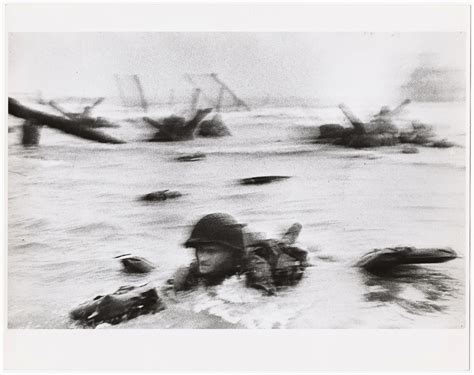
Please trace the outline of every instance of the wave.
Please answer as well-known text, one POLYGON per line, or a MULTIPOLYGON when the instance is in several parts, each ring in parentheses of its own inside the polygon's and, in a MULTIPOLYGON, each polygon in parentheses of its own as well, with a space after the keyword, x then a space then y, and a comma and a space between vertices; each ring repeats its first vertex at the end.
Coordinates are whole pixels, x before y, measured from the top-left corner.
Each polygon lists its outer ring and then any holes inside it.
POLYGON ((103 233, 105 229, 105 231, 117 231, 118 229, 117 227, 108 223, 104 222, 98 222, 94 223, 90 223, 74 227, 68 230, 69 233, 93 233, 98 232, 103 233))
POLYGON ((38 242, 24 242, 26 243, 21 243, 17 245, 15 245, 15 248, 19 250, 33 250, 37 251, 38 250, 42 250, 50 248, 50 245, 44 243, 38 242))

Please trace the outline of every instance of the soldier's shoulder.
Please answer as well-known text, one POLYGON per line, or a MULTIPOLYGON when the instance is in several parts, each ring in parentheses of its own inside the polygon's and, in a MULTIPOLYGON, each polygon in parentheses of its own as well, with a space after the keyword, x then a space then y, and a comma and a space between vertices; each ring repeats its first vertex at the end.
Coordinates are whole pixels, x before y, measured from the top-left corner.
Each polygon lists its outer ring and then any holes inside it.
POLYGON ((180 291, 189 289, 194 286, 198 284, 197 264, 193 262, 189 265, 178 268, 175 272, 172 279, 168 280, 168 283, 172 284, 175 291, 180 291))

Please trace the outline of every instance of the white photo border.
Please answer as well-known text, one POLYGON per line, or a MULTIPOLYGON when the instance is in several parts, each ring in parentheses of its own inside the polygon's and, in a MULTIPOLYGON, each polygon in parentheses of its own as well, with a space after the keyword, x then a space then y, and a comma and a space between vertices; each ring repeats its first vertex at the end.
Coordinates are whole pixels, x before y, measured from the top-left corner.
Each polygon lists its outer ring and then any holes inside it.
MULTIPOLYGON (((129 329, 109 330, 28 330, 8 329, 4 307, 4 368, 11 370, 229 370, 235 371, 256 370, 280 371, 315 370, 466 370, 469 366, 469 281, 466 286, 466 327, 462 329, 424 330, 342 330, 169 330, 161 329, 133 330, 129 329)), ((467 36, 466 57, 469 67, 470 39, 470 10, 467 4, 444 5, 438 4, 401 5, 373 4, 319 4, 245 3, 225 4, 192 2, 172 4, 30 4, 7 4, 5 10, 5 44, 10 32, 83 32, 190 31, 303 32, 464 32, 467 36)), ((466 148, 466 162, 470 176, 470 146, 466 148)), ((466 280, 469 280, 469 259, 466 259, 466 280)), ((5 249, 7 229, 5 213, 4 217, 5 249)), ((4 297, 6 293, 7 272, 5 272, 4 297)), ((469 230, 465 241, 469 247, 469 230)), ((467 210, 466 226, 470 222, 467 210)), ((4 250, 5 271, 7 254, 4 250)), ((3 104, 6 110, 6 91, 3 104)), ((467 71, 466 83, 471 78, 467 71)), ((4 167, 4 182, 7 175, 4 167)))

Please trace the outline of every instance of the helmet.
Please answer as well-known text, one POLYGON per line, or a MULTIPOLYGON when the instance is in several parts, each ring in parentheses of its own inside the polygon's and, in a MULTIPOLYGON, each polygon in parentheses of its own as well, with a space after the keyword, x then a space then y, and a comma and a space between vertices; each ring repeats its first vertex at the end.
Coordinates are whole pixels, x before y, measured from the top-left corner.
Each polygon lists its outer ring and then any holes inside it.
POLYGON ((195 247, 197 244, 212 243, 222 244, 236 250, 243 251, 244 247, 242 227, 245 225, 240 224, 230 215, 222 213, 213 213, 205 216, 198 221, 192 230, 190 238, 183 244, 187 247, 195 247))

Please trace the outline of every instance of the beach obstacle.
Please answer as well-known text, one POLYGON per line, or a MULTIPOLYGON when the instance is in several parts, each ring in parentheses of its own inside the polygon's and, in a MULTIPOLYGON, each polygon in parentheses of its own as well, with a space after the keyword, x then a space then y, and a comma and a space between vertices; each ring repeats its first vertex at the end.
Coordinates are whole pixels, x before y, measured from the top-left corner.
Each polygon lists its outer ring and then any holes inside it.
POLYGON ((13 116, 30 121, 30 123, 25 127, 23 127, 24 135, 23 137, 26 143, 39 143, 39 132, 38 125, 44 125, 61 131, 68 134, 81 138, 101 143, 116 144, 122 144, 126 142, 115 138, 99 131, 83 125, 82 120, 75 120, 60 116, 53 115, 30 108, 22 104, 18 100, 8 97, 8 113, 13 116), (37 129, 32 128, 36 125, 37 129), (35 125, 31 125, 32 121, 35 125))

